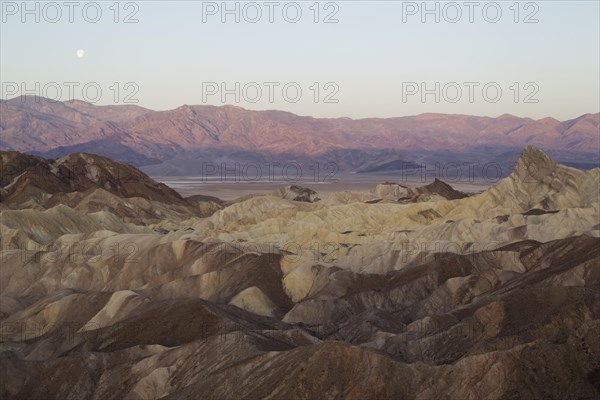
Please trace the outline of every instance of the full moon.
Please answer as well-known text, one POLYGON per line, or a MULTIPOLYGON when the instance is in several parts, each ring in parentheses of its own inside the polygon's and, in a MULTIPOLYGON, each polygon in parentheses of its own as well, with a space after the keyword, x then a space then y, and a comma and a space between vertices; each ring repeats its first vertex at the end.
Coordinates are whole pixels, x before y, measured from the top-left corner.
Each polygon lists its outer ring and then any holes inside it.
POLYGON ((83 58, 85 54, 85 51, 82 49, 78 49, 76 52, 76 56, 79 58, 83 58))

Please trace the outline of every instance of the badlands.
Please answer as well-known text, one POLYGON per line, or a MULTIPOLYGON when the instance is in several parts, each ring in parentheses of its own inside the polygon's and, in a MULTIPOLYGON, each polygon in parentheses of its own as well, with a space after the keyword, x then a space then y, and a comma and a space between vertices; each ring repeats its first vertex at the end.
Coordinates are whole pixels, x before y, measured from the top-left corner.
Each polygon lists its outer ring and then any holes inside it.
POLYGON ((291 185, 269 195, 250 196, 229 202, 207 196, 184 197, 131 166, 94 155, 77 153, 54 160, 12 152, 1 152, 0 231, 0 398, 5 399, 468 399, 600 399, 600 168, 584 171, 557 164, 537 148, 529 146, 522 153, 511 175, 481 193, 468 196, 437 180, 427 186, 408 188, 388 181, 367 192, 340 192, 322 196, 310 189, 291 185))

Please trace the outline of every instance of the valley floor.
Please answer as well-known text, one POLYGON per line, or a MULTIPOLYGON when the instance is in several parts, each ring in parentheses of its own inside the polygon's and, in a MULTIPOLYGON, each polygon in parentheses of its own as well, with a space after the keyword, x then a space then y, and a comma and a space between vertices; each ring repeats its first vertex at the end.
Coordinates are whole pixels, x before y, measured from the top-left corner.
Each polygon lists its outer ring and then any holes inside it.
MULTIPOLYGON (((271 194, 286 185, 297 185, 314 189, 320 194, 325 196, 332 193, 345 191, 358 192, 366 192, 382 182, 392 182, 411 187, 423 186, 430 183, 434 180, 433 176, 426 179, 403 179, 393 174, 354 174, 350 175, 341 175, 331 179, 310 180, 285 179, 281 178, 277 179, 256 181, 247 178, 239 179, 233 178, 227 181, 199 176, 152 176, 155 180, 171 187, 185 197, 201 194, 220 198, 228 201, 254 194, 266 195, 271 194)), ((468 193, 477 193, 483 191, 500 179, 486 180, 479 178, 467 180, 463 179, 452 181, 445 180, 456 189, 468 193)))

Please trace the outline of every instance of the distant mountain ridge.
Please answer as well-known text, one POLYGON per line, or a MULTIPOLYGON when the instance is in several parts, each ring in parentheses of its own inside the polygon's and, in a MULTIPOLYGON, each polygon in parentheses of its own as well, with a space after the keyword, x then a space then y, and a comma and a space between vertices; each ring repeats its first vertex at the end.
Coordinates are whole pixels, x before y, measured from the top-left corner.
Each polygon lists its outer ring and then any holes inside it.
MULTIPOLYGON (((550 118, 535 120, 505 114, 497 118, 460 115, 430 114, 393 118, 371 118, 354 120, 347 118, 314 118, 281 111, 253 111, 233 106, 184 105, 169 111, 155 111, 132 105, 97 106, 81 101, 58 102, 42 98, 20 97, 1 101, 0 148, 25 152, 51 157, 59 157, 74 152, 91 152, 140 165, 150 165, 171 159, 184 152, 216 149, 225 153, 241 151, 272 155, 296 155, 300 157, 313 157, 334 152, 361 151, 436 151, 467 152, 476 148, 513 149, 533 145, 543 149, 585 154, 596 153, 600 150, 600 113, 588 114, 563 122, 550 118)), ((386 159, 382 163, 396 160, 386 159)))

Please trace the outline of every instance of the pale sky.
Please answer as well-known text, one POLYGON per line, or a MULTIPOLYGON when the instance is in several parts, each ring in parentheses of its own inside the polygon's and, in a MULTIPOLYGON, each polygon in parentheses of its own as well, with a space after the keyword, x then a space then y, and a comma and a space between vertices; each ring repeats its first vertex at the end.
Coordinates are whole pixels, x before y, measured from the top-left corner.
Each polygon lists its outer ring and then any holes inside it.
POLYGON ((70 87, 75 98, 102 104, 123 104, 130 102, 156 110, 171 109, 184 104, 232 104, 251 109, 276 109, 318 117, 392 117, 432 112, 498 116, 505 113, 535 118, 550 116, 562 120, 600 111, 600 10, 598 1, 554 1, 518 2, 477 2, 472 10, 462 2, 427 2, 432 14, 422 14, 422 2, 366 1, 308 2, 226 2, 232 13, 222 15, 223 2, 182 1, 178 2, 147 1, 125 2, 77 2, 73 10, 59 1, 50 6, 43 2, 26 2, 29 13, 23 11, 22 2, 1 1, 0 69, 3 99, 31 92, 56 98, 59 89, 67 101, 70 87), (423 89, 429 90, 423 100, 423 89), (223 99, 222 90, 229 90, 223 99))

